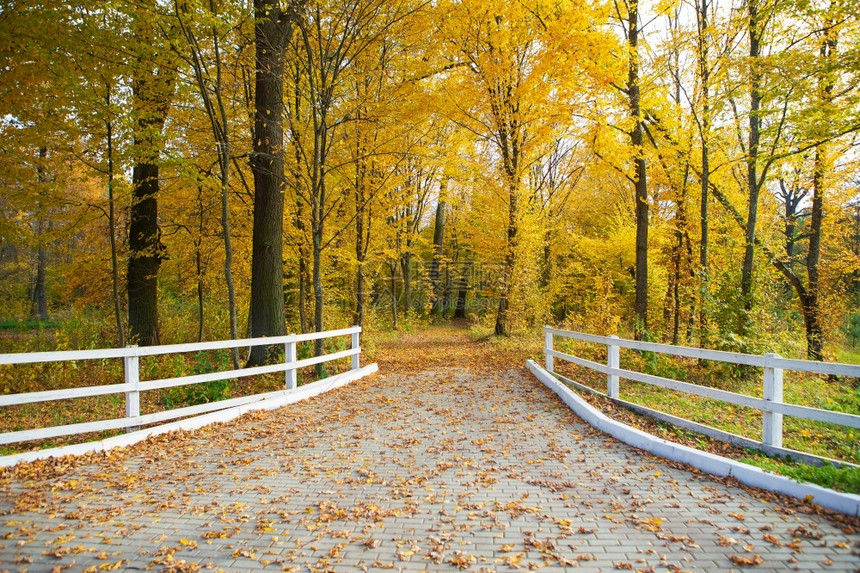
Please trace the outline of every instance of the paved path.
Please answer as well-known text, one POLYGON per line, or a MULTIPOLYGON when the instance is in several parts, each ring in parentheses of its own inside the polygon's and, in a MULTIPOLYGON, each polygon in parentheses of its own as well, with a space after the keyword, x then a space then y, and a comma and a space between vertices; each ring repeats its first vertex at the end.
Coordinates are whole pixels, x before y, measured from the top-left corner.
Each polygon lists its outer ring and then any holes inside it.
POLYGON ((95 457, 85 465, 39 464, 0 474, 0 569, 37 571, 164 570, 284 571, 437 570, 505 571, 543 567, 581 571, 642 570, 726 571, 747 559, 755 571, 813 570, 852 571, 859 566, 860 533, 848 523, 800 512, 672 466, 597 433, 576 418, 545 388, 522 371, 487 377, 456 369, 441 369, 407 377, 378 375, 301 404, 189 433, 161 437, 116 454, 95 457))

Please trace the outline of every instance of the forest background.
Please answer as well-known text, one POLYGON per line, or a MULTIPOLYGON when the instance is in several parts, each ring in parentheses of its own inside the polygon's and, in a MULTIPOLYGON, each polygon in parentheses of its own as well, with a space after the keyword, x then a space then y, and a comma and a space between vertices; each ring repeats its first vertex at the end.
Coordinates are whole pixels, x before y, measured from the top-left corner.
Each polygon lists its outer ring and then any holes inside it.
MULTIPOLYGON (((498 0, 117 0, 106 2, 5 1, 0 7, 0 201, 0 351, 86 348, 277 335, 359 324, 373 332, 462 317, 499 336, 531 331, 546 323, 577 330, 737 351, 857 362, 860 331, 860 166, 857 149, 860 120, 860 24, 852 1, 739 0, 627 1, 498 0)), ((233 356, 236 363, 263 363, 261 355, 233 356)))

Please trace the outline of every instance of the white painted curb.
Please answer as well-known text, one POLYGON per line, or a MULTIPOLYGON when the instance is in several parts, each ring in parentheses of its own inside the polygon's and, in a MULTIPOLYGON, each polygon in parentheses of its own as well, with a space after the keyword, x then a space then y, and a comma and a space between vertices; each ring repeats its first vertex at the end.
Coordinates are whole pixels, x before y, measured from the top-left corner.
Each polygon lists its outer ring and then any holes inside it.
POLYGON ((733 477, 743 484, 791 496, 803 500, 810 500, 819 505, 852 516, 860 516, 860 496, 839 492, 813 484, 798 482, 786 477, 773 474, 759 468, 662 439, 609 418, 600 412, 532 360, 528 360, 526 366, 535 377, 554 392, 581 418, 592 426, 625 443, 664 458, 688 464, 708 473, 723 477, 733 477))
POLYGON ((260 400, 214 412, 108 438, 103 440, 16 454, 0 457, 0 467, 14 466, 19 463, 68 455, 76 455, 109 450, 113 448, 128 446, 142 441, 150 437, 172 431, 197 429, 213 423, 230 421, 248 412, 258 410, 270 410, 301 401, 337 388, 378 371, 378 365, 374 363, 357 370, 353 370, 289 390, 278 391, 260 395, 260 400))

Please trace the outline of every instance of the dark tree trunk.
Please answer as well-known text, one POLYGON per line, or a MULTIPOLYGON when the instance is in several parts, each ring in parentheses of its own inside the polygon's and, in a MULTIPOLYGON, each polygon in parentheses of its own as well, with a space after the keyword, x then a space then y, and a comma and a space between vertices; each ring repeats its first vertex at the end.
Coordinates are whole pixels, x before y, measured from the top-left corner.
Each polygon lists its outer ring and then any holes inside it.
POLYGON ((298 246, 299 263, 298 276, 298 285, 299 289, 298 306, 300 329, 301 333, 307 333, 309 329, 308 304, 310 255, 307 238, 306 229, 305 200, 302 196, 302 191, 300 187, 304 181, 301 176, 300 167, 302 163, 302 151, 299 143, 302 137, 299 128, 302 122, 302 94, 300 82, 300 72, 297 66, 292 66, 291 71, 293 82, 293 92, 290 107, 292 118, 290 123, 291 133, 291 143, 294 155, 294 167, 293 178, 296 189, 296 208, 295 227, 299 231, 298 246))
POLYGON ((672 287, 673 317, 672 340, 673 345, 679 344, 679 336, 681 312, 680 282, 681 278, 681 248, 679 245, 674 256, 673 266, 674 266, 673 280, 671 281, 672 287))
MULTIPOLYGON (((154 156, 139 162, 133 168, 133 190, 130 214, 129 241, 129 257, 127 277, 129 330, 130 337, 138 344, 144 346, 160 344, 157 307, 158 297, 158 275, 163 255, 164 248, 160 240, 160 229, 158 223, 158 209, 157 196, 159 188, 159 167, 154 156)), ((135 146, 147 146, 151 144, 135 138, 135 146)))
POLYGON ((806 292, 806 296, 801 298, 807 342, 807 359, 819 361, 823 360, 823 333, 820 318, 819 291, 819 278, 820 242, 823 216, 822 199, 823 192, 822 185, 823 172, 820 156, 821 150, 816 149, 815 172, 813 180, 815 190, 812 201, 809 246, 807 261, 808 286, 806 292))
MULTIPOLYGON (((46 284, 47 253, 45 245, 43 216, 40 212, 36 221, 36 238, 37 242, 36 261, 36 270, 30 295, 31 307, 31 319, 48 320, 46 284)), ((37 177, 40 185, 47 183, 49 179, 44 166, 47 155, 47 147, 42 147, 39 151, 40 160, 37 165, 37 177)))
POLYGON ((353 324, 359 326, 363 326, 364 322, 365 302, 365 295, 364 290, 365 286, 364 265, 364 261, 358 261, 358 265, 356 275, 356 306, 353 317, 353 324))
MULTIPOLYGON (((194 241, 195 251, 195 263, 197 288, 198 310, 198 329, 197 338, 198 342, 202 342, 204 337, 205 318, 204 311, 204 294, 205 290, 204 277, 204 269, 202 249, 202 241, 205 230, 205 226, 203 196, 203 185, 200 183, 197 190, 197 206, 198 208, 197 235, 194 241)), ((238 364, 234 364, 234 368, 238 368, 238 364)), ((238 338, 231 336, 231 338, 238 338)))
MULTIPOLYGON (((127 279, 129 334, 133 341, 141 345, 156 345, 160 343, 158 324, 158 275, 164 252, 158 220, 158 202, 160 153, 163 147, 162 132, 172 100, 175 71, 173 63, 165 60, 171 51, 163 48, 164 41, 156 38, 156 33, 145 13, 136 18, 133 25, 141 54, 137 60, 132 79, 135 130, 133 138, 134 165, 132 175, 132 195, 129 228, 129 255, 127 279)), ((156 1, 150 0, 145 10, 154 12, 156 1)))
MULTIPOLYGON (((37 249, 36 273, 33 287, 31 301, 31 318, 44 321, 48 320, 47 298, 46 287, 46 278, 47 256, 46 248, 41 244, 37 249)), ((41 221, 38 226, 41 228, 41 221)))
MULTIPOLYGON (((747 223, 745 231, 745 247, 741 281, 741 293, 745 310, 750 311, 753 306, 753 275, 755 235, 757 220, 757 211, 761 186, 758 171, 758 161, 760 140, 761 84, 762 78, 759 65, 761 34, 757 0, 748 0, 749 51, 751 71, 750 78, 750 103, 747 166, 748 204, 747 223)), ((741 319, 740 330, 745 333, 748 329, 748 317, 746 313, 741 319)))
MULTIPOLYGON (((400 262, 401 266, 401 271, 403 279, 404 312, 407 318, 410 311, 415 309, 414 308, 412 297, 412 269, 411 265, 412 255, 411 251, 406 251, 401 256, 400 262)), ((406 248, 410 248, 408 244, 406 248)), ((409 242, 407 238, 407 243, 409 242)))
MULTIPOLYGON (((284 51, 292 30, 292 11, 282 12, 278 0, 254 0, 255 22, 255 48, 256 52, 254 142, 251 166, 254 177, 254 201, 251 268, 250 331, 252 337, 285 335, 283 283, 282 239, 285 177, 284 172, 282 112, 283 92, 284 51)), ((247 361, 249 366, 262 364, 267 361, 268 347, 254 346, 247 361)))
MULTIPOLYGON (((125 338, 122 317, 119 287, 119 269, 116 238, 116 218, 115 214, 116 208, 114 188, 113 131, 112 116, 108 114, 106 121, 107 171, 108 181, 107 185, 108 197, 108 227, 111 255, 112 294, 115 320, 119 347, 125 346, 125 338)), ((111 86, 106 84, 106 95, 105 100, 106 108, 110 109, 111 101, 111 86)))
MULTIPOLYGON (((810 215, 810 224, 809 249, 806 262, 808 281, 806 297, 802 298, 807 342, 807 355, 810 360, 823 360, 823 333, 820 318, 819 296, 820 292, 820 252, 822 228, 824 215, 823 206, 826 170, 825 145, 821 143, 815 150, 813 180, 813 194, 810 215)), ((828 20, 820 50, 820 55, 825 65, 825 70, 819 81, 820 97, 824 104, 832 104, 834 84, 833 75, 828 73, 836 54, 837 38, 833 30, 832 22, 828 20)))
MULTIPOLYGON (((502 281, 503 281, 494 332, 498 336, 509 336, 511 332, 510 320, 508 315, 510 290, 513 279, 513 275, 518 237, 518 186, 515 180, 511 179, 508 195, 509 210, 506 249, 502 281)), ((455 318, 465 318, 465 292, 459 291, 457 303, 458 307, 455 313, 455 318), (463 294, 463 309, 460 308, 460 294, 463 294)), ((517 169, 510 169, 508 174, 511 178, 516 177, 517 169)))
POLYGON ((795 253, 795 249, 797 238, 795 233, 800 201, 804 194, 795 192, 795 189, 788 188, 785 184, 784 180, 780 179, 780 194, 784 202, 784 223, 785 249, 788 260, 788 264, 792 266, 795 253))
POLYGON ((644 157, 643 138, 643 123, 641 115, 640 102, 638 41, 638 1, 634 0, 630 5, 628 17, 628 44, 630 49, 627 88, 630 115, 636 123, 630 133, 631 143, 635 149, 634 168, 636 232, 635 247, 635 339, 641 339, 648 329, 647 311, 648 301, 648 243, 649 207, 647 189, 646 162, 644 157))
POLYGON ((452 282, 450 269, 450 265, 446 263, 445 268, 443 282, 443 299, 442 318, 447 319, 449 310, 452 310, 453 306, 451 303, 452 297, 452 282))
MULTIPOLYGON (((322 228, 313 231, 313 258, 312 279, 314 295, 314 328, 316 332, 322 332, 324 329, 324 287, 322 279, 322 228)), ((323 339, 314 340, 315 356, 321 356, 323 353, 323 339)), ((319 377, 325 375, 325 364, 321 363, 316 366, 316 372, 319 377)))
POLYGON ((458 289, 456 298, 455 307, 454 318, 459 318, 464 319, 467 317, 466 312, 466 305, 467 289, 463 287, 458 289))
POLYGON ((702 107, 700 127, 701 133, 701 170, 700 226, 699 267, 699 309, 700 343, 707 348, 709 338, 709 318, 710 279, 708 254, 709 240, 709 194, 710 160, 709 147, 711 115, 710 106, 710 70, 708 58, 709 46, 708 0, 697 0, 697 33, 699 67, 702 95, 702 107))
POLYGON ((299 308, 300 328, 302 333, 307 333, 309 329, 308 325, 307 306, 307 298, 309 280, 308 276, 307 251, 306 247, 300 245, 299 252, 299 308))
POLYGON ((440 186, 440 196, 436 207, 434 228, 433 245, 433 260, 430 267, 429 276, 433 291, 432 312, 437 315, 441 315, 443 308, 443 285, 440 274, 440 267, 444 252, 444 240, 446 216, 445 215, 446 203, 444 198, 447 185, 447 180, 443 178, 443 182, 440 186))
POLYGON ((195 259, 197 279, 198 318, 198 329, 197 338, 198 342, 202 342, 204 337, 204 327, 205 323, 204 316, 204 287, 202 261, 201 245, 198 242, 195 246, 195 259))
POLYGON ((696 0, 696 8, 699 78, 702 83, 702 110, 700 126, 702 145, 702 157, 701 200, 699 204, 699 226, 701 235, 699 242, 699 341, 706 348, 710 339, 709 310, 711 290, 711 278, 708 260, 709 233, 708 224, 708 210, 710 199, 708 192, 711 175, 710 141, 711 127, 711 70, 708 55, 710 40, 710 32, 708 20, 708 3, 712 0, 696 0))
POLYGON ((367 175, 367 163, 365 157, 366 150, 362 144, 365 138, 363 134, 359 134, 358 138, 359 144, 356 163, 356 176, 354 194, 356 214, 355 219, 355 251, 357 267, 356 274, 356 290, 355 307, 353 315, 353 325, 364 326, 365 298, 364 290, 365 286, 364 265, 367 249, 367 244, 365 240, 365 220, 367 207, 366 202, 365 184, 367 175))
POLYGON ((398 304, 396 282, 397 263, 394 261, 389 262, 390 274, 390 284, 391 304, 393 327, 394 331, 398 329, 398 304))

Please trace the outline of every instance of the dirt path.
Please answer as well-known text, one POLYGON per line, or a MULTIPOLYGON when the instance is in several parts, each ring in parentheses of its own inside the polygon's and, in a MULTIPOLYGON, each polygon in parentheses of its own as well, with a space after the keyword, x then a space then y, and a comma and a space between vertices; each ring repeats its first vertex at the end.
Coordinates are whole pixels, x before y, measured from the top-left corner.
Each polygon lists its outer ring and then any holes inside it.
POLYGON ((302 403, 189 433, 164 436, 107 456, 94 456, 82 463, 39 463, 0 473, 0 569, 37 571, 121 569, 259 571, 449 570, 496 571, 548 567, 554 570, 609 571, 616 569, 725 571, 742 564, 757 564, 756 571, 812 570, 851 571, 860 566, 857 523, 801 512, 776 499, 701 477, 607 438, 581 422, 551 393, 520 369, 504 368, 518 351, 470 340, 466 332, 439 329, 377 344, 380 374, 302 403))

